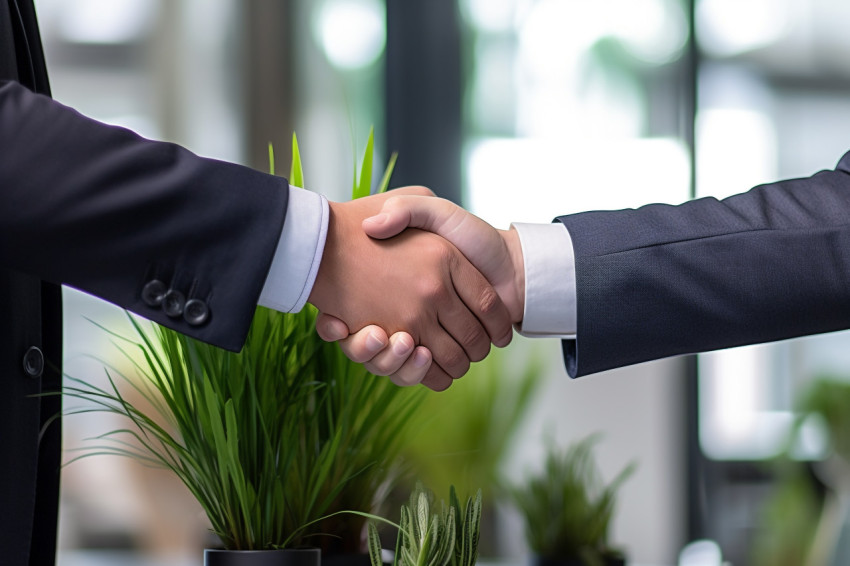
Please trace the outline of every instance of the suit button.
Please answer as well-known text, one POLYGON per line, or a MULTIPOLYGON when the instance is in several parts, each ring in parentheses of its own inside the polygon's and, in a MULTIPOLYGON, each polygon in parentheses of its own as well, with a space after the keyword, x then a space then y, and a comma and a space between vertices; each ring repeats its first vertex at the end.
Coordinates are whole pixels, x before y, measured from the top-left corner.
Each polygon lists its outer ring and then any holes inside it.
POLYGON ((204 301, 197 299, 191 299, 186 303, 184 311, 184 318, 190 325, 197 326, 201 325, 206 322, 209 316, 209 309, 207 305, 204 301))
POLYGON ((143 301, 148 305, 152 307, 157 307, 161 306, 166 295, 167 289, 166 285, 162 281, 154 279, 150 281, 143 287, 142 296, 143 301))
POLYGON ((163 301, 163 311, 170 317, 178 317, 182 315, 184 311, 185 301, 184 295, 180 292, 172 289, 165 294, 163 301))
POLYGON ((34 378, 38 378, 42 375, 44 367, 44 359, 42 351, 37 347, 33 346, 28 349, 25 354, 23 360, 23 367, 27 376, 34 378))

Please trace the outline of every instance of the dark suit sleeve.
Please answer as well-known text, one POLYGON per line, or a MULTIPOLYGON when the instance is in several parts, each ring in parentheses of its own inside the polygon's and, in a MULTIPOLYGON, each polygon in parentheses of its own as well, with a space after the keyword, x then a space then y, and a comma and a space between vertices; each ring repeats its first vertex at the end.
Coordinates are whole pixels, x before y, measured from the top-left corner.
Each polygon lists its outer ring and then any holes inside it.
POLYGON ((834 171, 823 171, 811 177, 764 185, 724 200, 705 198, 674 206, 655 204, 632 210, 583 213, 556 218, 568 228, 573 241, 576 260, 577 310, 577 339, 562 342, 568 371, 573 377, 670 356, 771 341, 850 328, 850 153, 846 154, 834 171))
POLYGON ((13 82, 0 82, 0 261, 10 268, 80 289, 167 326, 210 343, 233 350, 241 348, 280 236, 288 199, 288 181, 233 164, 201 158, 176 145, 146 140, 127 130, 101 124, 13 82), (168 316, 160 306, 151 306, 143 298, 143 288, 156 279, 188 301, 196 298, 208 307, 209 317, 201 324, 182 315, 168 316))

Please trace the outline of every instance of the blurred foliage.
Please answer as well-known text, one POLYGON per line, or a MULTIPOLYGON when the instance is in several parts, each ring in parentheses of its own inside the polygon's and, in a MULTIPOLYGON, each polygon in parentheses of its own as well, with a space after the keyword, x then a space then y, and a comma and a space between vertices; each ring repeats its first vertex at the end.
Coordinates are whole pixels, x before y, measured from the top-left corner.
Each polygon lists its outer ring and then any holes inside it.
POLYGON ((593 449, 599 437, 591 436, 562 451, 549 442, 543 470, 508 488, 510 495, 525 519, 526 539, 531 550, 539 557, 554 560, 579 560, 588 566, 603 566, 609 558, 622 556, 608 545, 608 534, 615 507, 616 493, 620 486, 634 471, 635 464, 628 465, 606 486, 603 481, 593 455, 593 449))
POLYGON ((783 466, 782 477, 761 509, 757 518, 759 527, 750 551, 750 563, 754 566, 798 566, 806 564, 820 517, 821 509, 821 498, 804 464, 795 462, 791 466, 789 462, 783 466))
POLYGON ((829 446, 832 451, 850 465, 850 381, 834 378, 824 377, 814 381, 803 397, 798 410, 804 417, 813 414, 820 416, 826 425, 829 438, 829 446))
POLYGON ((469 373, 462 379, 455 381, 447 392, 437 393, 429 391, 410 424, 402 452, 408 466, 416 472, 416 479, 444 494, 454 485, 465 494, 481 488, 486 499, 494 499, 500 468, 508 454, 515 436, 543 379, 542 362, 533 354, 526 360, 509 359, 513 350, 509 349, 493 350, 485 360, 473 365, 469 373), (521 366, 520 371, 512 371, 512 366, 521 366))
POLYGON ((798 407, 798 418, 787 443, 786 453, 771 464, 773 472, 778 478, 775 488, 759 514, 759 527, 752 546, 751 561, 757 566, 777 565, 818 564, 825 563, 834 551, 835 537, 846 517, 834 516, 826 510, 837 506, 836 499, 847 495, 838 493, 839 485, 850 483, 850 381, 832 376, 824 376, 814 380, 801 397, 798 407), (807 463, 791 459, 803 426, 813 415, 824 425, 828 444, 827 459, 822 462, 807 463), (821 471, 817 474, 810 473, 810 468, 821 471))

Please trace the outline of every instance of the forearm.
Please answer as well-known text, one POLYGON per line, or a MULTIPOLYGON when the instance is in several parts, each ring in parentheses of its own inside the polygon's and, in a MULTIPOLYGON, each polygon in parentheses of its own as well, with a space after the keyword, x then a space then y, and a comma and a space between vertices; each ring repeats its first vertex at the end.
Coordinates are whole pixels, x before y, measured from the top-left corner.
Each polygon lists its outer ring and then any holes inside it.
POLYGON ((848 328, 850 324, 850 222, 850 180, 846 156, 836 171, 822 172, 810 178, 785 181, 763 186, 725 200, 700 199, 677 206, 651 205, 635 210, 585 213, 558 218, 569 229, 575 249, 577 286, 577 341, 565 341, 564 348, 571 374, 580 375, 664 357, 782 339, 848 328))
POLYGON ((286 180, 227 163, 201 158, 174 144, 147 141, 127 130, 101 124, 44 97, 36 96, 14 83, 0 83, 0 188, 0 260, 7 266, 55 282, 74 286, 161 323, 223 347, 238 349, 246 332, 279 240, 287 206, 288 186, 286 180), (168 316, 160 305, 151 306, 141 292, 155 278, 187 299, 198 298, 209 307, 209 317, 201 324, 191 324, 182 316, 168 316))

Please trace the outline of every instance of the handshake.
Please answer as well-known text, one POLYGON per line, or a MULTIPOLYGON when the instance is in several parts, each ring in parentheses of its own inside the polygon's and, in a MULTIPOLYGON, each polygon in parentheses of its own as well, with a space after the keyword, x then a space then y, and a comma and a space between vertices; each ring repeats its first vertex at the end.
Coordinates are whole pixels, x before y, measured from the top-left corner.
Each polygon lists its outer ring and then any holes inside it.
POLYGON ((330 203, 330 218, 324 254, 308 301, 321 311, 316 323, 318 334, 327 341, 338 341, 348 358, 363 363, 371 373, 389 376, 396 385, 423 384, 434 390, 444 390, 467 372, 471 363, 486 358, 491 344, 501 348, 511 343, 514 323, 522 321, 525 290, 523 258, 519 238, 515 230, 498 230, 447 200, 437 198, 425 187, 407 187, 344 203, 330 203))

